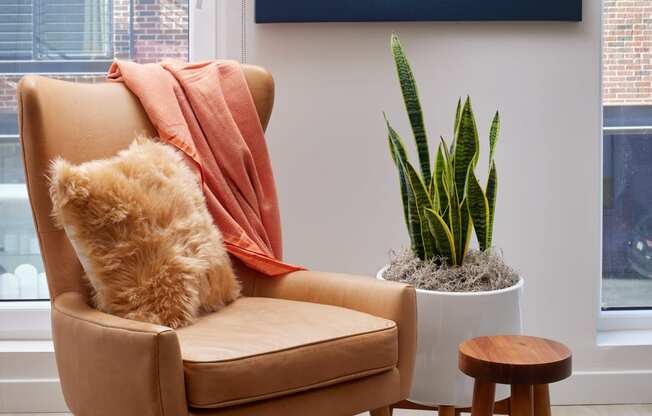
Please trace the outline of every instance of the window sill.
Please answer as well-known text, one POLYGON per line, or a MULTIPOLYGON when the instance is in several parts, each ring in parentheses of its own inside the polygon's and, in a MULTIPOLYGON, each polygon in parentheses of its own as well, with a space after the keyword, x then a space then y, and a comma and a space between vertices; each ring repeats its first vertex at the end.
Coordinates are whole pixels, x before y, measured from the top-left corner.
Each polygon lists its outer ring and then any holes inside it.
POLYGON ((602 347, 637 346, 652 346, 652 330, 614 330, 610 331, 599 331, 597 337, 597 346, 602 347))
POLYGON ((17 353, 53 353, 54 349, 53 342, 50 340, 0 340, 0 354, 17 353))
POLYGON ((50 301, 22 301, 10 302, 0 302, 0 340, 51 340, 50 310, 50 301))
POLYGON ((100 76, 105 74, 113 61, 112 59, 82 60, 38 60, 10 61, 0 62, 0 74, 6 75, 43 74, 96 74, 100 76))
POLYGON ((602 311, 599 313, 598 332, 609 332, 614 331, 618 332, 623 331, 642 331, 652 330, 652 310, 620 310, 618 311, 602 311))

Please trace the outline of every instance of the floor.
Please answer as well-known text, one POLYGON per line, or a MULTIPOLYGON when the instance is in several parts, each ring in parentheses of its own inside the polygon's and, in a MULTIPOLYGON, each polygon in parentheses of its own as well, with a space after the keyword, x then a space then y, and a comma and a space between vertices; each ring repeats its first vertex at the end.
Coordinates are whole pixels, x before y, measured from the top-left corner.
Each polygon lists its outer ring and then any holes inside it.
MULTIPOLYGON (((612 405, 608 406, 566 406, 553 408, 552 416, 652 416, 652 405, 612 405)), ((401 410, 394 411, 394 416, 418 416, 435 415, 432 413, 423 411, 401 410)), ((58 413, 36 414, 26 414, 2 414, 2 416, 71 416, 68 414, 58 413)), ((366 414, 358 416, 368 416, 366 414)))
MULTIPOLYGON (((652 416, 652 405, 630 405, 626 406, 573 406, 553 407, 552 416, 652 416)), ((394 416, 419 416, 434 415, 434 413, 423 411, 399 410, 394 412, 394 416)))

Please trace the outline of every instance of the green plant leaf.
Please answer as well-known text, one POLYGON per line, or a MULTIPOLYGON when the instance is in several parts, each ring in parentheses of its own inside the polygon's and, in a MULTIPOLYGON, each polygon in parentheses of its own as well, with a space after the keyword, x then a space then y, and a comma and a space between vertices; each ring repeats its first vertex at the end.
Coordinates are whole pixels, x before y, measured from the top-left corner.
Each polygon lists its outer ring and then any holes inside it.
POLYGON ((494 160, 495 148, 499 137, 500 129, 500 116, 497 110, 491 124, 489 138, 489 168, 491 171, 494 160))
POLYGON ((433 169, 433 173, 430 182, 428 186, 428 190, 432 203, 433 209, 438 212, 440 208, 440 203, 437 186, 437 177, 435 173, 436 169, 433 169))
POLYGON ((460 245, 461 249, 457 251, 458 264, 462 264, 467 253, 470 240, 471 230, 471 226, 470 215, 468 209, 467 199, 464 199, 460 205, 461 223, 461 238, 460 245))
POLYGON ((392 157, 399 173, 399 181, 404 217, 405 223, 409 231, 410 228, 408 210, 409 203, 408 200, 408 184, 404 174, 402 174, 402 171, 398 165, 397 159, 396 154, 395 156, 396 151, 392 142, 391 139, 388 140, 392 157))
POLYGON ((441 214, 445 209, 448 205, 448 200, 446 191, 444 186, 445 175, 448 168, 446 161, 444 157, 444 153, 442 149, 442 144, 440 144, 438 148, 433 176, 433 180, 436 191, 438 203, 437 211, 441 214))
POLYGON ((417 88, 413 73, 397 34, 393 33, 391 37, 391 47, 397 71, 405 106, 407 111, 416 144, 420 166, 425 183, 429 183, 431 179, 429 150, 426 131, 424 125, 423 116, 417 88))
POLYGON ((423 240, 424 258, 426 260, 432 259, 435 254, 436 249, 434 241, 426 226, 426 221, 424 213, 425 209, 432 209, 432 203, 426 187, 423 181, 414 168, 408 161, 404 161, 403 167, 407 175, 408 180, 412 193, 415 199, 417 210, 419 216, 421 232, 421 236, 423 240))
POLYGON ((474 168, 479 154, 479 142, 476 124, 472 109, 470 98, 467 97, 461 113, 457 135, 455 143, 454 166, 455 176, 454 180, 461 198, 464 198, 466 194, 467 176, 470 167, 474 168))
POLYGON ((440 136, 441 146, 445 163, 446 170, 444 171, 447 177, 448 181, 447 187, 453 184, 454 178, 454 171, 453 156, 450 151, 448 147, 444 138, 440 136))
POLYGON ((404 146, 400 138, 387 119, 385 113, 383 113, 388 130, 388 142, 392 159, 399 173, 399 182, 405 222, 409 232, 410 232, 410 224, 408 210, 409 206, 408 195, 408 185, 406 177, 402 172, 401 167, 399 164, 399 156, 397 156, 397 152, 401 152, 401 158, 407 158, 404 146))
POLYGON ((496 168, 495 161, 492 161, 489 175, 486 188, 486 195, 488 203, 489 217, 487 227, 487 232, 486 243, 488 248, 492 246, 493 230, 495 210, 498 182, 497 172, 496 168))
POLYGON ((468 187, 467 194, 468 208, 475 232, 478 239, 480 250, 485 251, 488 247, 488 238, 489 208, 487 197, 480 186, 471 166, 469 166, 468 179, 468 187))
POLYGON ((426 209, 425 212, 426 217, 430 231, 434 237, 439 255, 447 259, 450 265, 457 264, 456 258, 455 247, 453 236, 448 226, 442 217, 438 213, 431 209, 426 209))
POLYGON ((453 129, 454 134, 453 137, 457 137, 457 133, 458 131, 461 114, 462 107, 461 98, 459 98, 457 103, 455 119, 454 130, 453 129))
POLYGON ((403 160, 408 160, 407 154, 404 143, 396 131, 391 125, 385 113, 383 111, 383 116, 385 120, 388 131, 389 138, 390 144, 395 143, 394 149, 397 153, 392 152, 391 154, 393 159, 396 164, 397 162, 396 156, 403 160))
POLYGON ((450 152, 445 140, 440 136, 445 164, 443 179, 444 186, 449 198, 452 191, 450 190, 455 186, 454 165, 454 160, 453 156, 450 152))
POLYGON ((424 244, 423 230, 422 229, 425 225, 423 215, 419 207, 420 201, 424 196, 417 193, 423 191, 419 184, 423 185, 423 182, 419 182, 421 178, 414 172, 417 178, 411 178, 410 168, 414 171, 408 160, 405 147, 399 135, 393 128, 385 117, 388 130, 388 138, 390 146, 390 152, 399 172, 399 178, 401 189, 401 193, 406 223, 410 237, 412 250, 415 255, 421 259, 425 260, 428 256, 432 257, 434 248, 434 245, 431 240, 427 241, 428 247, 424 244))
POLYGON ((457 193, 457 188, 454 186, 450 188, 448 216, 448 224, 450 228, 455 246, 456 255, 456 264, 460 265, 462 260, 461 249, 462 251, 462 222, 460 209, 460 205, 457 193))
POLYGON ((399 173, 406 185, 407 191, 407 207, 408 229, 410 236, 412 250, 415 256, 423 260, 425 259, 425 251, 423 243, 421 218, 419 214, 416 197, 413 192, 409 184, 408 175, 402 163, 399 163, 399 173))

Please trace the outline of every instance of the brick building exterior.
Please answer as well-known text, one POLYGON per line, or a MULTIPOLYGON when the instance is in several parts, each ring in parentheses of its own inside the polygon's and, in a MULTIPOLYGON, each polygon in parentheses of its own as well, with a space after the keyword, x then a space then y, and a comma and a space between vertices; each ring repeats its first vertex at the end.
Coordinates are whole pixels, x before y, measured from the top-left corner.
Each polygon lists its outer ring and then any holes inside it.
POLYGON ((621 105, 652 104, 652 0, 604 0, 603 28, 604 32, 603 67, 603 96, 605 105, 621 105))
MULTIPOLYGON (((111 4, 112 8, 111 40, 114 59, 128 59, 143 63, 154 62, 167 58, 188 59, 189 41, 188 0, 112 0, 111 4)), ((0 74, 0 112, 15 112, 16 104, 16 84, 23 75, 21 72, 14 74, 0 74)), ((104 80, 103 74, 56 74, 44 72, 50 77, 80 82, 99 82, 104 80)))

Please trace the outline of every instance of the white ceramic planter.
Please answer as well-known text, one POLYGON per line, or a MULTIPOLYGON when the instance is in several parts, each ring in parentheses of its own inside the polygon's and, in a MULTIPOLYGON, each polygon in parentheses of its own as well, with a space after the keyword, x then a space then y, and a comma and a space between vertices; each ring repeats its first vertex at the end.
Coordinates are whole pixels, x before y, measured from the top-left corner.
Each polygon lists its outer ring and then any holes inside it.
MULTIPOLYGON (((471 292, 453 293, 432 291, 417 289, 417 351, 413 384, 409 400, 419 404, 434 406, 445 405, 460 407, 468 407, 472 404, 473 380, 458 370, 458 345, 465 340, 479 336, 498 335, 516 335, 522 333, 521 310, 521 301, 524 282, 522 277, 517 284, 509 288, 490 292, 471 292)), ((508 397, 509 393, 507 386, 496 386, 496 400, 508 397)), ((384 280, 382 276, 387 267, 378 272, 377 278, 384 280)))

